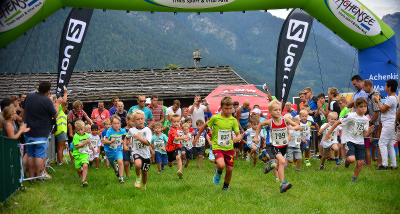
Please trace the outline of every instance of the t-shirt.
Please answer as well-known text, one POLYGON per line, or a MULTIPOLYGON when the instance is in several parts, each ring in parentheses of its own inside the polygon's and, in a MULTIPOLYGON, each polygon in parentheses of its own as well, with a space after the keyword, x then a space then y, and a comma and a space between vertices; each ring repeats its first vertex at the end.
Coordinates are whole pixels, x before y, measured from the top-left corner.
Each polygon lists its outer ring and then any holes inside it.
POLYGON ((90 142, 91 140, 91 144, 97 151, 97 148, 101 146, 102 144, 101 145, 101 140, 99 135, 94 136, 91 134, 89 134, 90 142))
POLYGON ((132 146, 132 153, 135 154, 139 155, 143 158, 145 159, 149 159, 151 156, 150 151, 150 147, 144 144, 138 140, 133 137, 135 135, 140 135, 138 136, 145 139, 150 143, 152 139, 152 134, 151 130, 147 127, 145 127, 142 129, 138 129, 135 127, 130 129, 126 135, 127 138, 131 138, 132 146))
POLYGON ((362 89, 361 89, 357 91, 356 91, 353 96, 353 98, 354 102, 357 98, 362 97, 366 98, 366 100, 368 96, 366 92, 362 89))
POLYGON ((384 104, 385 105, 389 106, 389 108, 385 113, 381 113, 381 119, 382 125, 387 124, 389 124, 394 126, 396 116, 396 112, 397 100, 395 96, 388 96, 384 104))
POLYGON ((121 127, 126 127, 127 123, 126 125, 126 121, 127 111, 125 110, 124 109, 122 114, 121 114, 117 111, 113 114, 116 115, 120 117, 121 119, 121 127))
POLYGON ((333 111, 337 113, 339 115, 341 111, 340 107, 337 101, 335 100, 333 100, 329 102, 329 106, 328 107, 329 111, 333 111))
POLYGON ((357 144, 363 145, 364 143, 364 138, 363 134, 364 130, 368 130, 368 126, 369 122, 368 118, 364 115, 363 116, 359 116, 356 112, 352 112, 340 119, 343 126, 342 131, 342 142, 346 142, 344 143, 351 142, 357 144))
MULTIPOLYGON (((192 142, 193 144, 192 134, 188 133, 189 137, 189 140, 187 141, 182 140, 181 143, 182 143, 182 147, 184 147, 189 150, 192 149, 193 145, 192 142)), ((181 136, 186 136, 182 131, 181 136)))
POLYGON ((303 131, 301 131, 301 139, 308 140, 310 140, 311 134, 311 127, 316 125, 315 124, 315 123, 311 121, 308 121, 308 120, 304 123, 300 121, 300 126, 303 127, 303 131))
POLYGON ((198 108, 194 106, 193 105, 189 106, 189 111, 193 106, 193 111, 191 115, 192 115, 192 128, 197 128, 196 122, 198 121, 196 120, 202 120, 204 123, 205 119, 204 121, 205 116, 205 112, 207 108, 205 105, 200 104, 198 108))
POLYGON ((180 149, 181 147, 180 141, 174 139, 177 137, 179 137, 178 130, 178 128, 171 126, 170 130, 169 130, 167 146, 166 145, 166 150, 169 152, 171 152, 177 149, 180 149))
POLYGON ((289 142, 289 147, 300 148, 301 140, 301 133, 303 132, 296 130, 289 130, 290 139, 289 142))
POLYGON ((170 107, 168 107, 166 111, 166 115, 169 115, 171 113, 179 115, 181 115, 181 108, 177 108, 179 109, 175 112, 173 111, 172 106, 170 107))
POLYGON ((332 133, 331 137, 327 140, 325 141, 323 140, 331 128, 330 124, 328 123, 326 123, 322 125, 321 128, 322 129, 326 127, 327 127, 322 134, 322 137, 321 144, 323 148, 327 148, 331 146, 333 144, 337 144, 338 142, 338 138, 337 138, 340 128, 339 126, 335 128, 335 129, 332 133))
POLYGON ((339 117, 339 118, 343 118, 344 117, 349 113, 352 111, 346 107, 344 107, 341 111, 339 117))
POLYGON ((113 107, 109 109, 109 113, 110 115, 114 115, 117 110, 117 109, 114 105, 113 107))
POLYGON ((311 111, 313 111, 317 110, 318 107, 317 104, 314 99, 316 98, 314 97, 308 101, 308 103, 310 107, 311 111))
POLYGON ((379 125, 380 118, 381 112, 380 114, 380 109, 378 105, 372 98, 377 92, 375 91, 369 92, 367 101, 368 103, 368 115, 369 115, 371 119, 373 115, 376 111, 378 115, 376 119, 373 123, 375 126, 379 125))
POLYGON ((94 122, 96 122, 96 123, 99 127, 101 130, 103 127, 103 122, 105 119, 109 119, 110 117, 109 111, 106 109, 105 109, 100 113, 99 114, 99 109, 97 108, 92 111, 91 118, 94 118, 94 122))
POLYGON ((145 126, 147 126, 147 121, 152 119, 153 117, 151 110, 147 107, 142 108, 144 109, 139 108, 139 107, 137 104, 136 106, 132 106, 129 110, 128 113, 133 113, 133 111, 137 109, 138 110, 140 110, 144 112, 145 116, 145 126))
MULTIPOLYGON (((198 141, 196 145, 193 146, 195 147, 201 147, 205 146, 206 141, 207 131, 205 131, 207 130, 203 131, 199 137, 198 141)), ((194 129, 194 137, 197 137, 198 133, 199 135, 199 131, 196 127, 196 129, 194 129)))
MULTIPOLYGON (((322 125, 323 124, 326 123, 327 119, 326 115, 324 114, 322 110, 319 110, 319 120, 320 118, 319 122, 320 120, 322 125)), ((325 104, 322 106, 322 109, 326 111, 327 103, 323 103, 325 104)))
POLYGON ((160 135, 162 136, 157 136, 155 133, 152 137, 151 141, 151 145, 154 145, 154 149, 156 152, 160 152, 162 154, 167 154, 166 151, 162 150, 162 148, 165 148, 167 144, 168 140, 168 137, 164 134, 160 135))
POLYGON ((52 120, 53 116, 57 113, 52 102, 48 97, 43 94, 37 93, 29 93, 23 103, 22 108, 24 108, 24 120, 27 125, 31 130, 24 135, 31 137, 49 137, 53 124, 52 120))
POLYGON ((80 135, 77 133, 76 132, 73 138, 73 143, 74 147, 73 152, 73 156, 81 154, 87 154, 89 151, 89 144, 86 144, 85 146, 78 148, 80 149, 75 149, 77 145, 78 145, 82 143, 89 138, 89 136, 86 132, 84 135, 80 135))
POLYGON ((107 140, 111 140, 114 138, 116 139, 114 143, 108 144, 104 144, 104 150, 107 152, 111 152, 122 151, 122 141, 126 134, 126 133, 125 129, 120 128, 118 132, 116 131, 111 127, 107 130, 105 137, 109 139, 107 140))
POLYGON ((219 114, 211 117, 211 119, 205 124, 212 129, 212 146, 213 150, 225 150, 225 151, 233 149, 232 132, 237 133, 239 132, 239 125, 237 120, 232 115, 228 118, 223 117, 221 116, 223 115, 219 114))
MULTIPOLYGON (((250 144, 254 143, 254 139, 256 132, 256 131, 251 128, 250 128, 245 131, 246 139, 247 143, 250 144)), ((258 140, 258 144, 260 144, 261 134, 261 132, 258 137, 259 141, 258 140)), ((261 131, 262 133, 262 130, 261 131)))
POLYGON ((163 115, 164 111, 162 106, 158 105, 158 106, 154 108, 152 105, 149 105, 149 109, 151 110, 154 120, 154 121, 159 122, 161 122, 163 119, 163 115))

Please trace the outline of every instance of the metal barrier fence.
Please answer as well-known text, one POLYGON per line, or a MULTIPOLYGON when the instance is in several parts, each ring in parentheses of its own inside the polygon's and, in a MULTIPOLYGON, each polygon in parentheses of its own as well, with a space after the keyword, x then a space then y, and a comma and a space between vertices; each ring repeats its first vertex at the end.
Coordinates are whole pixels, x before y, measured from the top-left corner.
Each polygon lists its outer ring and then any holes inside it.
POLYGON ((21 161, 20 149, 18 140, 12 139, 2 136, 0 131, 0 202, 5 203, 6 200, 18 190, 21 186, 20 177, 21 179, 21 168, 20 159, 21 161))

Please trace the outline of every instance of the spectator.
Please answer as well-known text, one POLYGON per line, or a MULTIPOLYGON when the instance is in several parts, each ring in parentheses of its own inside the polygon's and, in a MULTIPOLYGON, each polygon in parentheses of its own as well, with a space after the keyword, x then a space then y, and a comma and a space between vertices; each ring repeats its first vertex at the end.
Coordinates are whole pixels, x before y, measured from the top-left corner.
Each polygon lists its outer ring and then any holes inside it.
POLYGON ((367 93, 363 90, 363 83, 364 83, 362 79, 359 75, 354 75, 351 79, 353 86, 356 90, 356 92, 354 93, 352 101, 351 100, 348 104, 348 108, 353 108, 355 100, 360 97, 363 97, 367 99, 368 97, 367 93))
POLYGON ((155 122, 160 122, 162 125, 164 121, 164 113, 163 106, 161 105, 159 105, 158 96, 156 95, 152 95, 151 100, 151 105, 150 103, 149 108, 151 111, 155 122))
POLYGON ((340 115, 341 109, 338 102, 339 96, 339 92, 337 88, 329 88, 328 91, 328 103, 329 101, 328 110, 328 114, 332 111, 336 112, 339 116, 340 115))
POLYGON ((234 101, 233 104, 232 116, 236 118, 236 111, 239 106, 239 102, 238 101, 234 101))
POLYGON ((24 102, 25 98, 26 98, 26 94, 19 94, 19 98, 18 98, 20 103, 24 102))
POLYGON ((299 105, 299 109, 302 109, 304 104, 309 102, 307 101, 306 97, 306 93, 303 91, 301 91, 298 93, 300 101, 299 105))
POLYGON ((199 128, 201 127, 197 127, 196 123, 198 120, 202 120, 204 123, 205 113, 210 111, 207 101, 203 102, 205 105, 202 104, 200 95, 195 95, 193 105, 189 106, 189 114, 192 115, 192 128, 200 129, 199 128))
POLYGON ((73 102, 73 108, 69 113, 67 118, 68 122, 68 131, 70 142, 71 144, 75 133, 75 129, 74 125, 77 120, 81 120, 85 123, 89 124, 89 125, 93 124, 92 120, 91 120, 83 109, 83 103, 79 100, 77 100, 73 102))
POLYGON ((236 114, 236 119, 237 119, 239 123, 239 127, 243 134, 247 128, 248 123, 250 115, 250 104, 249 100, 245 100, 243 103, 243 105, 237 109, 236 114))
POLYGON ((158 104, 162 107, 163 111, 163 116, 164 114, 163 120, 164 122, 162 123, 164 127, 166 127, 167 121, 168 120, 167 117, 166 110, 167 112, 167 107, 163 105, 163 100, 161 99, 159 99, 159 103, 158 104))
POLYGON ((123 128, 127 126, 126 120, 127 112, 124 108, 124 105, 122 101, 119 101, 117 104, 117 111, 113 114, 119 116, 121 119, 121 127, 123 128))
MULTIPOLYGON (((370 124, 375 126, 373 131, 372 134, 372 139, 367 138, 365 143, 366 151, 366 166, 369 167, 371 166, 371 153, 370 149, 372 146, 372 154, 374 154, 372 157, 373 160, 376 161, 376 155, 375 157, 377 146, 378 141, 377 136, 377 132, 379 127, 380 117, 380 110, 378 105, 374 102, 373 97, 373 96, 378 95, 377 91, 374 90, 372 81, 367 79, 368 80, 364 80, 363 89, 367 94, 368 95, 367 100, 368 104, 367 108, 367 112, 370 118, 370 124)), ((377 163, 380 167, 381 163, 380 151, 378 149, 378 163, 377 163)))
POLYGON ((316 110, 318 109, 317 102, 318 102, 316 97, 313 96, 313 93, 311 88, 309 87, 307 87, 303 90, 305 94, 305 97, 309 105, 311 112, 309 113, 314 114, 315 114, 316 110))
POLYGON ((62 103, 58 106, 59 110, 59 112, 56 121, 56 131, 54 134, 57 147, 57 163, 58 165, 62 165, 63 156, 63 152, 65 148, 65 144, 68 139, 68 135, 67 134, 68 130, 68 126, 67 117, 66 113, 68 109, 67 106, 67 96, 68 92, 65 88, 64 93, 64 95, 62 101, 62 103))
MULTIPOLYGON (((207 121, 213 116, 213 115, 210 108, 208 108, 208 111, 203 112, 205 113, 205 117, 204 120, 207 121)), ((208 103, 206 99, 203 99, 202 101, 203 105, 207 104, 208 106, 208 103)), ((239 103, 236 104, 239 105, 239 103)))
POLYGON ((297 115, 296 109, 295 111, 292 107, 292 104, 290 102, 286 102, 285 105, 287 112, 288 113, 293 117, 296 117, 297 115))
POLYGON ((187 121, 190 117, 189 112, 188 114, 188 109, 187 107, 183 107, 181 111, 182 115, 181 113, 181 121, 183 122, 187 121))
MULTIPOLYGON (((182 113, 181 110, 180 106, 181 104, 179 100, 174 100, 173 103, 173 105, 167 108, 166 113, 169 116, 172 112, 172 114, 176 114, 180 116, 181 116, 182 113)), ((172 118, 168 118, 169 122, 171 119, 172 118)))
POLYGON ((114 115, 117 110, 117 105, 119 101, 119 98, 117 97, 113 97, 112 101, 113 105, 114 106, 110 108, 109 111, 109 115, 114 115))
POLYGON ((26 126, 28 125, 24 124, 18 129, 16 125, 16 112, 15 107, 11 106, 8 106, 3 109, 2 114, 2 118, 3 118, 0 122, 0 128, 3 132, 3 136, 14 139, 19 139, 22 134, 28 132, 30 129, 26 126))
MULTIPOLYGON (((54 104, 49 98, 51 85, 50 82, 41 82, 39 85, 38 92, 32 93, 27 96, 24 103, 22 107, 24 110, 24 118, 27 125, 30 129, 25 135, 26 139, 25 140, 26 143, 41 141, 47 141, 51 131, 52 127, 52 118, 56 118, 58 114, 59 106, 61 103, 62 98, 57 99, 54 104)), ((48 143, 29 145, 26 146, 26 151, 28 155, 28 162, 29 176, 32 177, 41 175, 41 172, 44 170, 47 146, 48 143)))
POLYGON ((139 95, 137 98, 138 105, 134 106, 133 106, 129 109, 128 113, 133 113, 133 110, 138 109, 138 110, 142 110, 145 114, 145 126, 151 127, 153 120, 153 116, 151 111, 148 107, 144 106, 146 105, 146 97, 143 95, 139 95))
POLYGON ((16 118, 16 124, 19 128, 19 124, 23 122, 22 113, 22 108, 20 107, 20 103, 19 99, 15 96, 11 95, 13 96, 10 96, 10 99, 14 107, 14 108, 16 111, 15 120, 16 118))
POLYGON ((347 114, 351 112, 351 111, 348 107, 347 109, 347 104, 348 102, 345 96, 342 96, 340 97, 338 102, 341 109, 341 111, 339 117, 340 118, 344 118, 347 114))
POLYGON ((103 127, 102 125, 104 120, 106 119, 110 119, 110 114, 108 110, 104 108, 104 103, 103 101, 99 101, 98 104, 98 108, 94 109, 92 112, 91 117, 94 122, 101 128, 99 129, 103 129, 103 127))
MULTIPOLYGON (((11 105, 12 103, 10 99, 9 98, 5 98, 1 101, 0 106, 0 112, 4 110, 4 108, 11 105)), ((0 113, 0 121, 2 120, 2 116, 0 113)))

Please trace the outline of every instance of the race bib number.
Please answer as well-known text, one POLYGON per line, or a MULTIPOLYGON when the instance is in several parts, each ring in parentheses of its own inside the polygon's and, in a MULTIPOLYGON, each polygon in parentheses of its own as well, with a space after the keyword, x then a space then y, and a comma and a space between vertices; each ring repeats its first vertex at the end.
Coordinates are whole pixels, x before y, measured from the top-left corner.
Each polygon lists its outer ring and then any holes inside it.
POLYGON ((78 149, 80 153, 88 153, 89 149, 89 146, 87 145, 84 146, 78 149))
POLYGON ((272 137, 272 145, 275 146, 283 146, 288 144, 288 137, 286 128, 280 128, 276 129, 272 129, 271 131, 272 137))
POLYGON ((134 149, 137 150, 143 149, 145 146, 143 143, 138 140, 134 139, 133 141, 134 149))
POLYGON ((362 122, 357 122, 356 120, 354 127, 353 132, 355 136, 361 136, 363 135, 364 127, 364 123, 362 122))
POLYGON ((303 137, 309 136, 310 134, 310 128, 307 124, 306 126, 303 126, 303 130, 302 133, 303 137))
POLYGON ((122 138, 120 137, 116 137, 118 138, 113 138, 116 140, 114 142, 110 144, 110 148, 115 149, 116 149, 120 146, 122 142, 122 138))
POLYGON ((98 145, 97 144, 97 140, 95 139, 93 139, 91 140, 91 144, 93 147, 97 147, 98 145))
POLYGON ((319 110, 320 118, 322 121, 326 119, 326 118, 323 112, 321 110, 320 112, 319 110))
POLYGON ((218 133, 218 140, 217 144, 222 147, 230 146, 232 141, 232 137, 231 130, 219 130, 218 133))
POLYGON ((162 140, 155 140, 154 143, 154 149, 157 150, 161 150, 164 146, 164 141, 162 140))
POLYGON ((255 133, 251 133, 250 136, 251 143, 252 142, 254 142, 255 133))
POLYGON ((295 140, 295 147, 298 148, 300 147, 301 142, 301 138, 300 137, 296 137, 295 140))
POLYGON ((201 147, 204 146, 205 146, 205 142, 206 140, 204 136, 200 136, 198 141, 197 146, 201 147))

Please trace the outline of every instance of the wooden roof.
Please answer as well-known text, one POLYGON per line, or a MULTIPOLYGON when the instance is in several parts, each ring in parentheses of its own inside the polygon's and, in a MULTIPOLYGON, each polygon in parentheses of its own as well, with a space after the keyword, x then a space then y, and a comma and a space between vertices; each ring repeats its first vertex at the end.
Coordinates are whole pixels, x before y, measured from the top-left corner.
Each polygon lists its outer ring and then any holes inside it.
MULTIPOLYGON (((181 68, 172 70, 154 69, 128 70, 107 70, 74 72, 69 83, 68 89, 73 91, 69 96, 69 100, 80 100, 84 102, 110 101, 112 97, 117 96, 122 100, 135 100, 138 94, 142 94, 149 96, 156 93, 162 99, 191 98, 196 94, 206 96, 211 92, 219 85, 243 85, 248 83, 241 77, 229 66, 221 66, 217 67, 202 67, 197 70, 194 68, 181 68)), ((24 73, 14 74, 0 73, 0 98, 2 99, 11 95, 25 94, 36 89, 41 81, 50 81, 52 85, 51 93, 55 92, 57 77, 57 73, 24 73)))

